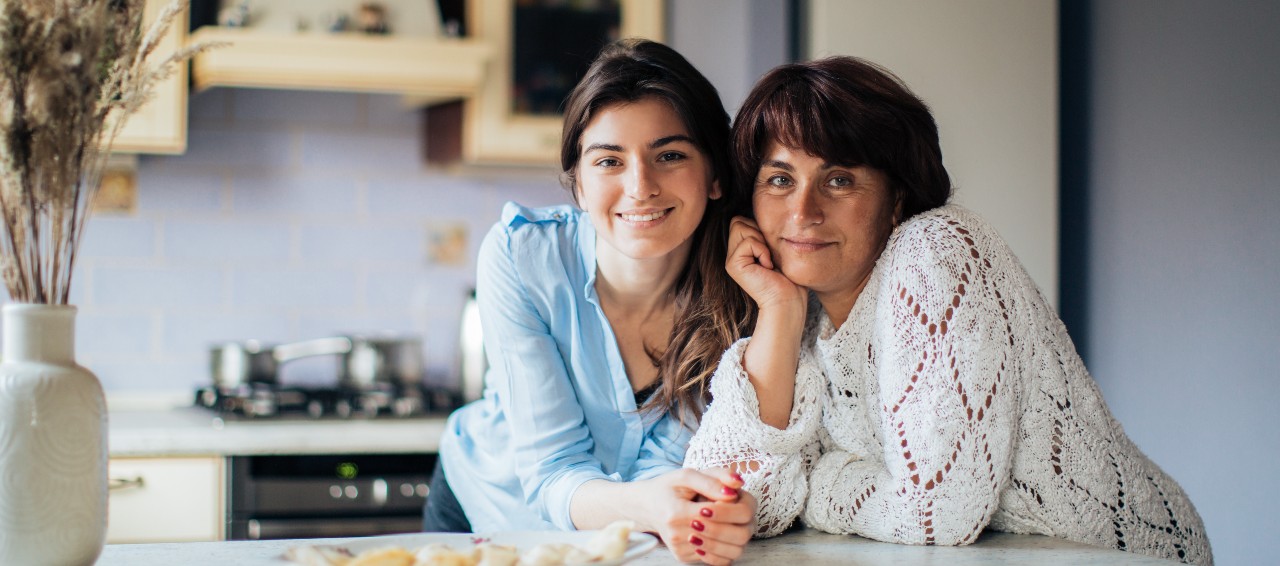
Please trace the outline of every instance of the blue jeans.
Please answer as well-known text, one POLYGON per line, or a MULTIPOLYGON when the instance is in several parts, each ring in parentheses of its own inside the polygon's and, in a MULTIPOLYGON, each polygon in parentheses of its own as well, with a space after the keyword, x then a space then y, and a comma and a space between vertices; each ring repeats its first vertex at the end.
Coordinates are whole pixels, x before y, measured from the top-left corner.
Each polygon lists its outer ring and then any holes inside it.
POLYGON ((451 532, 468 533, 472 532, 472 528, 453 492, 449 486, 442 467, 440 459, 437 459, 430 483, 430 487, 423 511, 424 518, 423 527, 424 532, 451 532))

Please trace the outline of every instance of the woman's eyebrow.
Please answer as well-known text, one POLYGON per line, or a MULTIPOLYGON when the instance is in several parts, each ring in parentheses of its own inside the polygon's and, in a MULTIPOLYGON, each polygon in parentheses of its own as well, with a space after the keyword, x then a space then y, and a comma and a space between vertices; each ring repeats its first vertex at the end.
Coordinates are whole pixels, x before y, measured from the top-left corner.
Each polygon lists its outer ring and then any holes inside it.
POLYGON ((686 142, 694 145, 694 140, 689 136, 682 134, 678 134, 676 135, 666 136, 655 140, 649 144, 649 149, 655 149, 676 142, 686 142))
POLYGON ((600 150, 618 152, 622 152, 624 147, 614 144, 598 143, 594 143, 584 148, 582 153, 585 154, 595 150, 600 150))
POLYGON ((786 171, 792 172, 796 169, 792 165, 786 162, 777 160, 766 160, 760 165, 763 167, 770 167, 775 168, 782 169, 786 171))

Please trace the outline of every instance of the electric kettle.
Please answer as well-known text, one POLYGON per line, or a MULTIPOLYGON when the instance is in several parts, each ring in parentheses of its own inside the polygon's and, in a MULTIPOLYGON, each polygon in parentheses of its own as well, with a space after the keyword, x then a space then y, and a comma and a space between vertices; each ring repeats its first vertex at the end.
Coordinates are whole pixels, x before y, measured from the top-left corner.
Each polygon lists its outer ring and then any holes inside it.
POLYGON ((484 347, 479 309, 474 289, 472 290, 462 309, 460 336, 460 382, 464 403, 478 399, 483 395, 485 375, 489 367, 484 347))

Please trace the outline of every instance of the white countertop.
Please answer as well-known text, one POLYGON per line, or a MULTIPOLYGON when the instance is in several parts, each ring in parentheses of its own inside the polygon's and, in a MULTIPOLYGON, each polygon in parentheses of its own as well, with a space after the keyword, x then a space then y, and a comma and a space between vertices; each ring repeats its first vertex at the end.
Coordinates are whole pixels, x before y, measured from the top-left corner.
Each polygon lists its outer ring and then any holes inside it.
POLYGON ((207 409, 196 407, 180 407, 167 410, 129 410, 111 411, 108 416, 109 435, 108 446, 111 457, 155 457, 212 455, 216 456, 282 454, 374 453, 410 453, 437 452, 444 427, 444 416, 424 418, 393 418, 338 420, 223 420, 207 409))
MULTIPOLYGON (((913 546, 877 542, 854 536, 831 535, 807 529, 787 533, 778 537, 754 541, 748 546, 746 555, 734 564, 752 565, 802 564, 812 566, 856 564, 862 566, 896 566, 900 564, 945 564, 950 566, 987 565, 1088 566, 1093 565, 1171 566, 1178 563, 1121 551, 1098 548, 1050 537, 989 532, 972 545, 963 547, 913 546)), ((200 565, 221 566, 286 566, 281 557, 288 547, 304 544, 345 544, 355 539, 327 539, 323 540, 240 541, 228 542, 108 545, 97 562, 98 566, 200 565)), ((636 566, 678 564, 664 548, 660 547, 628 564, 636 566)))

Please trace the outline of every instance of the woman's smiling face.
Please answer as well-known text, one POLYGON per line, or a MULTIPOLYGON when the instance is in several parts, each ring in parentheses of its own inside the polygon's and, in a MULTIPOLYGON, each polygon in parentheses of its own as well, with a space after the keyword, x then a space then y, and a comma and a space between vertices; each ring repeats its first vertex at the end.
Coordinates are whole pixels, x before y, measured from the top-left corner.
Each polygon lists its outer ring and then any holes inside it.
POLYGON ((787 277, 797 284, 815 291, 820 296, 860 292, 895 226, 896 209, 885 173, 867 166, 852 167, 829 163, 804 151, 784 146, 774 141, 765 153, 754 183, 753 202, 755 217, 776 264, 787 277))
POLYGON ((709 160, 695 144, 683 122, 669 103, 657 97, 646 97, 634 102, 611 104, 597 111, 583 132, 581 139, 582 153, 576 170, 576 188, 579 204, 589 215, 601 240, 625 256, 635 259, 658 259, 681 249, 687 255, 692 235, 702 220, 709 199, 719 198, 720 191, 709 160))

